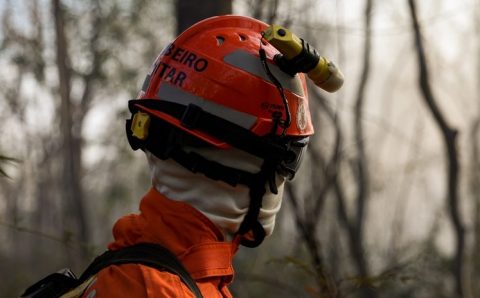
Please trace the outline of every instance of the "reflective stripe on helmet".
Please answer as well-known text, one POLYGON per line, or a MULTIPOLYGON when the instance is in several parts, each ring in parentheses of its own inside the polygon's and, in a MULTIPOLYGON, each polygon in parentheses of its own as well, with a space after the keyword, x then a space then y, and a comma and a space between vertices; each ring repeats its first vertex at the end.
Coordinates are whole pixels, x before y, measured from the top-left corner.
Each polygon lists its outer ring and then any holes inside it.
POLYGON ((146 77, 142 86, 142 89, 141 90, 145 92, 146 92, 148 87, 150 83, 151 78, 151 74, 148 74, 146 77))
POLYGON ((247 129, 251 129, 255 123, 257 119, 255 116, 220 105, 175 87, 169 84, 163 84, 157 94, 161 100, 181 104, 185 106, 192 104, 200 107, 205 111, 236 124, 247 129))
MULTIPOLYGON (((270 82, 270 80, 264 70, 261 63, 259 57, 250 54, 244 51, 238 50, 229 54, 224 57, 224 61, 229 64, 252 74, 260 77, 264 79, 265 81, 270 82)), ((270 70, 273 74, 280 82, 285 89, 298 95, 304 97, 304 92, 301 81, 296 74, 292 77, 281 70, 275 64, 270 64, 269 67, 270 70)))

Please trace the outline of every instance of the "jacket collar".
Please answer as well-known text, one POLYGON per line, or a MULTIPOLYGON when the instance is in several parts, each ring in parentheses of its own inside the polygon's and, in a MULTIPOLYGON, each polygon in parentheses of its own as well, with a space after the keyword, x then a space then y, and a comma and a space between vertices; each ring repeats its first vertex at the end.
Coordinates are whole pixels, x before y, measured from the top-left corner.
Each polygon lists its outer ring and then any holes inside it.
POLYGON ((168 199, 152 187, 140 202, 140 214, 130 214, 119 219, 113 227, 114 242, 109 245, 109 249, 113 250, 140 243, 155 243, 164 246, 177 256, 187 269, 194 279, 213 277, 223 277, 223 282, 230 282, 233 276, 232 258, 238 247, 237 240, 232 243, 226 242, 222 233, 211 221, 200 212, 188 204, 168 199))

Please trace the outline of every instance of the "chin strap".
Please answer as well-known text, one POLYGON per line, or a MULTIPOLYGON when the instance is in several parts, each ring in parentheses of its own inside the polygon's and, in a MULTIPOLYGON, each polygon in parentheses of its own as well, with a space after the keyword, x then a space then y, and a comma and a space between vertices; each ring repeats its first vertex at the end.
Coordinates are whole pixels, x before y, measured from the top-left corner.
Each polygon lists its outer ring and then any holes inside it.
POLYGON ((268 183, 273 193, 277 194, 278 192, 275 184, 275 167, 267 161, 264 161, 261 169, 255 176, 250 185, 248 185, 250 190, 249 194, 250 196, 250 202, 248 211, 243 220, 237 233, 235 234, 243 236, 240 244, 251 248, 259 246, 263 241, 266 235, 265 231, 260 223, 258 219, 264 196, 266 192, 266 184, 268 183), (271 185, 275 185, 275 187, 272 189, 271 185), (247 233, 251 232, 251 234, 247 233))

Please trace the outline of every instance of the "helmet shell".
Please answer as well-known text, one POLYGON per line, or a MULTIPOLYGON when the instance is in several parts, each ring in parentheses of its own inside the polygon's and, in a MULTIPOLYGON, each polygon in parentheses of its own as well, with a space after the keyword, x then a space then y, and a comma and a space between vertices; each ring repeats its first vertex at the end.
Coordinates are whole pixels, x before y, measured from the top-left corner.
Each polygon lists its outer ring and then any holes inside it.
MULTIPOLYGON (((309 136, 314 133, 309 110, 306 82, 303 74, 298 74, 293 77, 280 70, 275 64, 273 57, 280 52, 262 38, 261 32, 268 28, 267 24, 249 17, 228 15, 209 18, 195 24, 181 34, 159 54, 146 78, 137 99, 154 99, 171 101, 185 105, 192 103, 213 114, 243 127, 260 136, 270 133, 274 126, 274 113, 281 113, 281 118, 285 119, 285 107, 277 87, 269 80, 259 57, 259 49, 263 48, 266 53, 269 69, 282 84, 291 115, 291 124, 286 130, 286 135, 293 137, 309 136)), ((199 130, 192 130, 182 126, 179 120, 165 113, 142 106, 140 101, 139 108, 217 147, 228 148, 227 144, 199 130)), ((276 134, 282 133, 283 128, 278 128, 276 134)))

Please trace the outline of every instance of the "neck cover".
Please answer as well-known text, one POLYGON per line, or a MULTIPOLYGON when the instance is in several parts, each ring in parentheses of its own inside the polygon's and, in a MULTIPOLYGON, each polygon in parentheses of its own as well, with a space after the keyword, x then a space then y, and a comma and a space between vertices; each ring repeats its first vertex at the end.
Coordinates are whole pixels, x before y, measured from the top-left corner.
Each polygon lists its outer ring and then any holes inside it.
MULTIPOLYGON (((147 150, 146 154, 151 172, 153 185, 156 190, 170 199, 187 203, 194 207, 201 212, 229 236, 237 232, 248 209, 250 199, 248 187, 243 185, 231 186, 223 182, 210 179, 199 173, 193 173, 179 165, 174 160, 160 160, 147 150)), ((237 149, 221 150, 209 148, 183 148, 187 151, 194 151, 207 159, 214 160, 224 165, 253 173, 260 172, 262 160, 237 149)), ((263 198, 263 202, 258 219, 265 231, 267 236, 273 232, 275 221, 275 217, 281 206, 281 199, 283 194, 284 178, 277 176, 276 181, 278 189, 278 194, 272 194, 267 184, 267 192, 263 198)))

